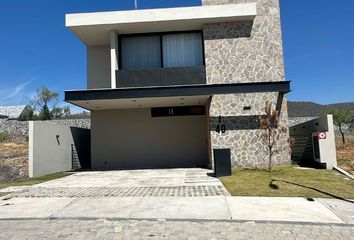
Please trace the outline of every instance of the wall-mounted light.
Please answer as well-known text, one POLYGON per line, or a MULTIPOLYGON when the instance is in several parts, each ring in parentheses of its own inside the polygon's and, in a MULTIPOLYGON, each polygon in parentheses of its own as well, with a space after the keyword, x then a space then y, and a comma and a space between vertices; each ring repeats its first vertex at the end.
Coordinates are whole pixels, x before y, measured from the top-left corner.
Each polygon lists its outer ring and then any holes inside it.
POLYGON ((251 110, 251 106, 245 106, 244 105, 243 110, 247 111, 251 110))

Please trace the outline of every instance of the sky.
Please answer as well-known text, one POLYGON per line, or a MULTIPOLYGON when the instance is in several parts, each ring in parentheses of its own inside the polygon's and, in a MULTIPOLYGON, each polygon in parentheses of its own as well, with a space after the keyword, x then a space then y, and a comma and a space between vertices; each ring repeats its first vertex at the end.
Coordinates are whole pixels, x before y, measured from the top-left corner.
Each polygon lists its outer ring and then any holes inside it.
MULTIPOLYGON (((62 101, 64 90, 77 89, 84 89, 86 85, 86 55, 85 46, 66 28, 64 19, 66 13, 120 10, 134 9, 134 0, 6 0, 0 0, 0 105, 11 105, 26 104, 35 94, 37 88, 44 85, 59 93, 62 101)), ((292 91, 287 98, 293 101, 311 101, 323 104, 354 101, 354 0, 342 0, 333 5, 333 0, 281 0, 281 10, 286 79, 292 81, 292 91)), ((200 0, 139 0, 139 9, 165 7, 192 6, 201 5, 200 0)))

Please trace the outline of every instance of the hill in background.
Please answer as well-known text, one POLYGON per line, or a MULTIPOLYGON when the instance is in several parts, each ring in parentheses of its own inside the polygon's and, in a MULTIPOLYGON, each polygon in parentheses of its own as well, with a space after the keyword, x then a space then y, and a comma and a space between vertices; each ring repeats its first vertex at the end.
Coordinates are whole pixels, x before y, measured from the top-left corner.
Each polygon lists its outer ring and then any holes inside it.
POLYGON ((354 102, 342 103, 331 104, 327 105, 323 105, 312 102, 293 102, 289 101, 288 104, 288 111, 289 117, 316 117, 324 115, 328 110, 336 108, 337 109, 343 109, 350 110, 354 111, 354 102))

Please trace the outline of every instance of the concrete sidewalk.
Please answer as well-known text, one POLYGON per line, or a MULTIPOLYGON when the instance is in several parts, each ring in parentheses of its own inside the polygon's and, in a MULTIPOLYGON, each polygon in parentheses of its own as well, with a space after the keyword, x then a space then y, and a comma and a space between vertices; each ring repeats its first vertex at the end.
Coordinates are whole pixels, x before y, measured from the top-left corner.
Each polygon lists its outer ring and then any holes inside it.
POLYGON ((46 219, 51 218, 68 219, 163 219, 198 220, 227 220, 250 221, 302 222, 309 223, 354 224, 354 203, 331 199, 314 199, 314 201, 310 201, 304 198, 279 198, 257 197, 227 197, 223 196, 211 197, 110 197, 88 198, 13 198, 7 199, 6 196, 1 198, 0 203, 0 219, 46 219))

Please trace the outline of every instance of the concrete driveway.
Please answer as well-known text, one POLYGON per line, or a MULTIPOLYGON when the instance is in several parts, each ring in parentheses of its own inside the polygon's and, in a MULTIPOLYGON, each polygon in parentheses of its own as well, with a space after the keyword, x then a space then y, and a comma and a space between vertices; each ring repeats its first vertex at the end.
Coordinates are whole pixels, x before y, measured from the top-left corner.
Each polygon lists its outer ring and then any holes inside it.
POLYGON ((99 171, 79 172, 69 176, 36 185, 38 187, 147 187, 190 186, 223 186, 221 182, 216 178, 209 176, 212 171, 207 169, 195 168, 189 168, 187 169, 160 169, 138 170, 128 170, 106 171, 99 171))
POLYGON ((42 183, 0 198, 0 219, 19 219, 30 218, 49 219, 53 218, 66 219, 96 219, 100 218, 111 219, 196 219, 221 220, 256 221, 274 221, 354 224, 353 211, 353 203, 343 202, 318 200, 310 201, 304 198, 269 198, 247 197, 231 197, 218 179, 209 176, 211 170, 199 169, 164 169, 162 170, 106 171, 98 172, 80 172, 63 178, 42 183))

